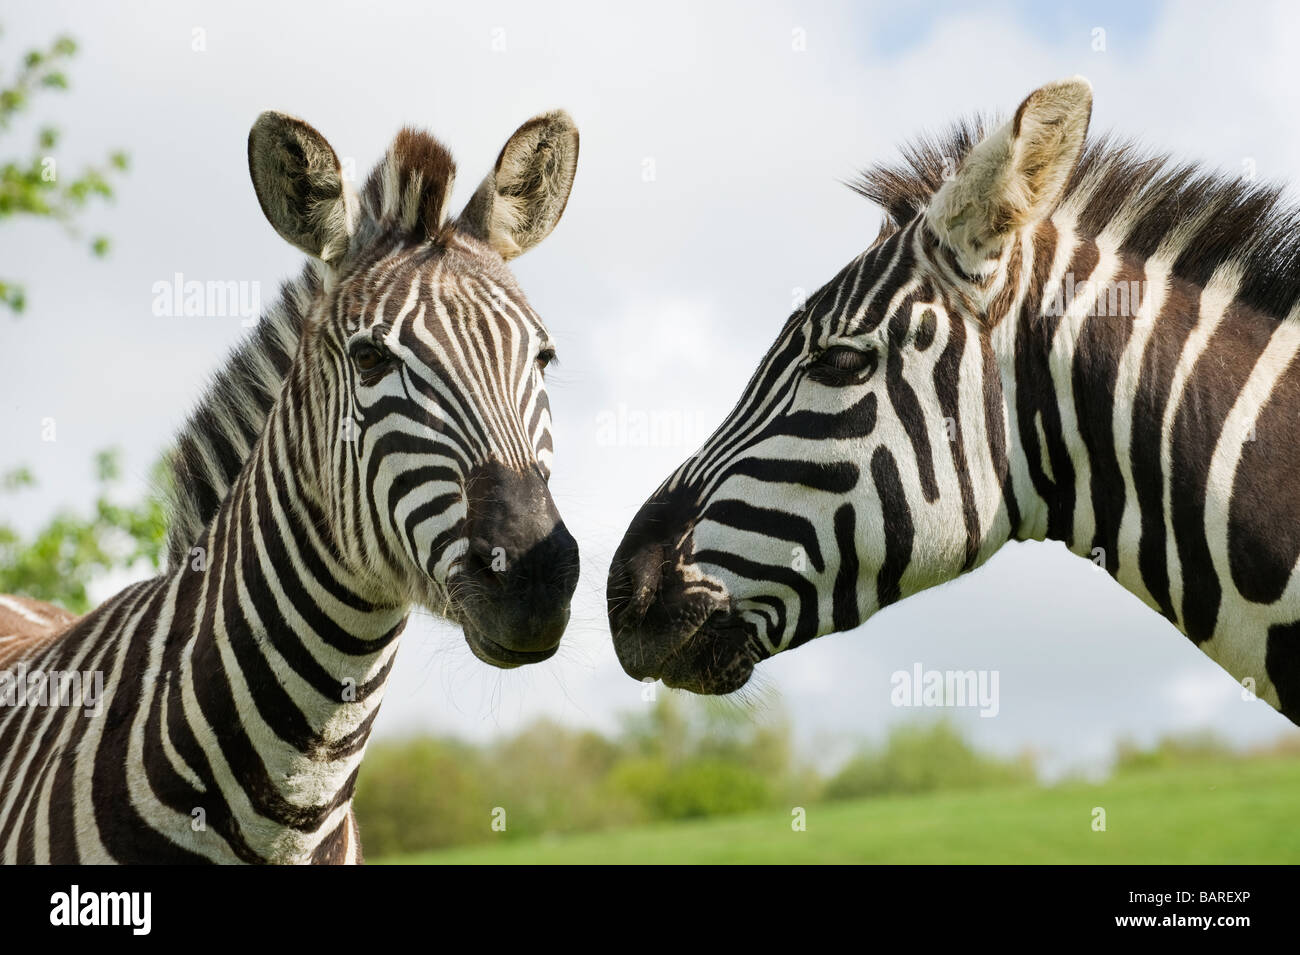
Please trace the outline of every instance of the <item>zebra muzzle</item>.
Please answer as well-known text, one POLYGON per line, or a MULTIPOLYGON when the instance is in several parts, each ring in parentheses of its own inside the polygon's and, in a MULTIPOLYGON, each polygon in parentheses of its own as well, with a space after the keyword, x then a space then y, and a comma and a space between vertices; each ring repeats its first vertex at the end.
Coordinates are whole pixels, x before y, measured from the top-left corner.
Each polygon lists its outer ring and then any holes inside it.
POLYGON ((482 467, 468 484, 469 514, 465 531, 470 543, 455 588, 457 610, 470 647, 480 659, 497 666, 511 667, 543 660, 554 654, 568 622, 579 573, 579 547, 560 517, 541 474, 515 472, 494 463, 482 467))
POLYGON ((691 545, 689 533, 682 535, 683 522, 677 519, 680 501, 652 500, 640 511, 614 556, 607 583, 607 610, 616 653, 627 675, 642 681, 663 680, 667 685, 707 694, 726 694, 747 683, 759 658, 743 619, 732 611, 730 596, 718 586, 686 581, 681 568, 691 545))

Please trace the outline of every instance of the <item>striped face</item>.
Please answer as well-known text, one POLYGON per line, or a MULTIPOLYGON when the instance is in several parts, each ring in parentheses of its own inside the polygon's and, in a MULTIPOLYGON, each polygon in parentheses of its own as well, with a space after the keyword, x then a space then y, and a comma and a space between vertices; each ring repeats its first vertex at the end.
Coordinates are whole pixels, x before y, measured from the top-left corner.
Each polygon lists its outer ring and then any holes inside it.
POLYGON ((952 578, 984 561, 1013 531, 1006 364, 994 345, 998 322, 1017 286, 1014 252, 1059 199, 1082 149, 1092 100, 1086 81, 1068 81, 1040 89, 1023 104, 1012 122, 969 152, 957 174, 936 173, 937 192, 906 204, 906 217, 895 214, 880 238, 790 318, 736 406, 714 435, 664 483, 639 512, 615 554, 608 583, 609 619, 619 660, 630 675, 706 693, 728 693, 745 684, 758 661, 824 634, 853 628, 879 609, 903 597, 952 578))
POLYGON ((543 370, 556 353, 549 334, 515 283, 506 263, 548 235, 564 209, 576 164, 577 134, 566 114, 551 112, 525 123, 506 144, 493 170, 458 218, 445 215, 455 169, 445 149, 428 134, 403 130, 358 195, 344 182, 336 155, 315 129, 282 114, 264 114, 250 136, 250 165, 262 208, 281 234, 319 260, 319 275, 300 347, 282 394, 300 472, 319 501, 332 545, 371 601, 399 606, 416 603, 461 624, 472 651, 484 661, 507 668, 553 655, 565 627, 578 573, 578 551, 548 491, 553 446, 543 370))
POLYGON ((986 453, 967 456, 973 428, 980 449, 987 425, 1004 420, 996 374, 982 387, 991 355, 983 326, 972 316, 964 287, 920 219, 858 257, 789 320, 733 411, 701 449, 668 479, 638 514, 616 555, 610 579, 611 622, 621 662, 630 674, 702 692, 729 692, 744 684, 757 661, 823 634, 855 627, 879 608, 974 565, 986 548, 979 515, 996 513, 1000 499, 999 462, 986 453))
POLYGON ((568 600, 576 583, 577 550, 547 489, 553 447, 543 369, 556 353, 546 329, 520 292, 498 254, 482 242, 452 234, 441 248, 404 249, 341 281, 329 300, 331 317, 308 346, 318 370, 323 432, 321 473, 329 484, 323 489, 351 561, 368 568, 380 586, 462 623, 474 651, 495 663, 521 663, 554 650, 567 618, 568 600))

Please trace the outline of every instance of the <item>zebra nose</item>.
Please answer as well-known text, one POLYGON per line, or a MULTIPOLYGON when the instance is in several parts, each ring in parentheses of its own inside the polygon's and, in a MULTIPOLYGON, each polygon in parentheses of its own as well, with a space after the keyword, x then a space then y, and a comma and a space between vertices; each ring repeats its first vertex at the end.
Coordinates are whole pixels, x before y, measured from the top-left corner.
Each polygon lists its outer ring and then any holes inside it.
POLYGON ((466 564, 471 571, 478 571, 484 569, 490 569, 498 571, 505 571, 508 566, 508 556, 503 546, 494 544, 487 538, 480 535, 470 538, 466 564))
POLYGON ((469 514, 465 530, 469 545, 461 568, 465 579, 461 600, 473 632, 480 638, 479 651, 489 653, 494 661, 510 664, 527 661, 513 658, 520 654, 544 654, 549 656, 559 642, 569 618, 569 605, 579 577, 578 545, 560 518, 541 474, 513 471, 492 462, 481 467, 467 484, 469 514))
MULTIPOLYGON (((499 591, 503 594, 534 605, 557 597, 566 602, 576 588, 579 566, 578 544, 562 521, 537 540, 521 548, 495 544, 486 537, 472 537, 464 562, 464 573, 479 582, 486 592, 499 591)), ((544 609, 533 605, 530 610, 544 609)))
POLYGON ((494 641, 512 652, 537 653, 553 650, 560 640, 569 619, 569 605, 579 577, 579 556, 577 543, 561 521, 542 538, 520 552, 497 545, 485 538, 472 538, 465 562, 465 576, 472 585, 472 595, 466 602, 480 622, 480 629, 490 632, 494 641))
POLYGON ((662 586, 669 553, 675 507, 672 498, 660 499, 652 497, 637 513, 612 558, 607 584, 607 610, 612 633, 617 637, 620 633, 635 631, 642 625, 662 586))

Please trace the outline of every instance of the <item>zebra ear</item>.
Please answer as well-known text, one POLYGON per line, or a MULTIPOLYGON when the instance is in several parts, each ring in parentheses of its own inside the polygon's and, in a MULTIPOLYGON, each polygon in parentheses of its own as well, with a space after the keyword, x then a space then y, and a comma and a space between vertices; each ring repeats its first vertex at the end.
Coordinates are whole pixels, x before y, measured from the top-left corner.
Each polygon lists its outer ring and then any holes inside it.
POLYGON ((956 255, 962 268, 971 276, 984 274, 1014 234, 1048 217, 1059 201, 1082 153, 1090 119, 1092 99, 1091 85, 1082 76, 1042 86, 1027 97, 1018 108, 1013 120, 983 140, 970 152, 954 176, 939 189, 926 212, 927 224, 956 255))
POLYGON ((356 218, 356 200, 345 184, 337 155, 322 135, 307 123, 282 113, 267 110, 258 117, 249 134, 248 149, 250 173, 258 200, 266 217, 280 235, 303 252, 327 262, 334 261, 346 251, 356 218))
POLYGON ((562 109, 537 116, 523 124, 505 144, 492 171, 484 180, 460 216, 459 227, 468 234, 487 242, 507 260, 523 253, 546 237, 556 225, 566 207, 575 174, 579 148, 578 131, 571 117, 562 109))

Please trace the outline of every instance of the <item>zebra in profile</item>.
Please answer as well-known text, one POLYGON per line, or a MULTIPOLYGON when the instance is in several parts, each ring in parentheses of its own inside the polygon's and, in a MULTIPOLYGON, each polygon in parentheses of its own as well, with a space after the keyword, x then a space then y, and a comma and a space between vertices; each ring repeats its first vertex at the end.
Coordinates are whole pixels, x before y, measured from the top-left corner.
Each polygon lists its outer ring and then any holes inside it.
POLYGON ((0 857, 6 862, 359 862, 360 848, 351 805, 356 776, 409 611, 419 605, 460 624, 473 654, 500 668, 542 661, 556 652, 578 576, 578 553, 547 489, 553 451, 543 370, 555 354, 552 340, 504 264, 548 236, 565 209, 576 167, 579 135, 568 115, 557 110, 520 126, 459 218, 446 215, 455 169, 449 153, 432 135, 402 130, 358 193, 346 182, 336 153, 316 129, 283 113, 264 112, 249 133, 249 166, 259 204, 276 231, 311 259, 217 377, 176 444, 167 568, 160 577, 133 585, 74 624, 32 601, 7 598, 1 623, 10 639, 0 644, 0 770, 0 857), (104 687, 95 717, 32 695, 32 674, 98 674, 104 687))
POLYGON ((875 242, 791 316, 725 422, 641 507, 615 554, 608 580, 609 619, 619 660, 629 674, 708 694, 741 688, 760 660, 828 633, 852 629, 886 605, 979 567, 1007 540, 1056 540, 1097 564, 1170 621, 1258 697, 1300 723, 1300 440, 1300 214, 1280 202, 1280 190, 1225 178, 1109 138, 1087 139, 1093 93, 1077 77, 1035 90, 1005 125, 959 124, 949 137, 912 144, 900 164, 869 170, 856 189, 883 206, 887 218, 875 242))

